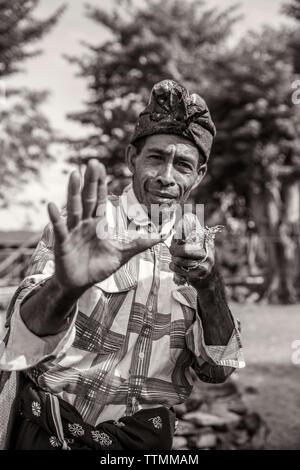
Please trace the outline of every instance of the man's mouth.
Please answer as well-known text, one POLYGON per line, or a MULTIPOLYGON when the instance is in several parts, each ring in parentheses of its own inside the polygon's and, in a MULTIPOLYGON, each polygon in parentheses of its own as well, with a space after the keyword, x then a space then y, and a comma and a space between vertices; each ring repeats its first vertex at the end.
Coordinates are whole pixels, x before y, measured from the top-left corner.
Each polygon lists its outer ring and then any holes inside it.
POLYGON ((177 195, 164 191, 153 189, 149 190, 146 191, 150 194, 150 196, 156 199, 160 199, 165 200, 170 202, 175 200, 177 199, 177 195))

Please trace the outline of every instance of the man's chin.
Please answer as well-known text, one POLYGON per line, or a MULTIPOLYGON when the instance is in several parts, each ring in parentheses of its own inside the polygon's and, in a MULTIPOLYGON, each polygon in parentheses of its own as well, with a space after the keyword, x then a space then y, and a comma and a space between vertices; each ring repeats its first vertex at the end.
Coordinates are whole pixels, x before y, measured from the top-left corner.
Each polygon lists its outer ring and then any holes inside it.
POLYGON ((171 208, 177 205, 178 201, 177 198, 164 197, 147 192, 147 196, 148 204, 152 206, 153 205, 159 206, 163 211, 166 207, 166 209, 171 208))
POLYGON ((160 212, 167 212, 174 211, 177 205, 177 199, 171 200, 173 199, 161 198, 151 198, 149 202, 150 202, 151 211, 152 210, 156 210, 160 212))
POLYGON ((160 223, 162 219, 167 220, 169 220, 173 215, 176 211, 177 205, 177 201, 170 201, 169 199, 168 203, 164 202, 164 201, 159 203, 157 202, 152 202, 150 208, 151 219, 155 224, 155 221, 160 221, 160 223))

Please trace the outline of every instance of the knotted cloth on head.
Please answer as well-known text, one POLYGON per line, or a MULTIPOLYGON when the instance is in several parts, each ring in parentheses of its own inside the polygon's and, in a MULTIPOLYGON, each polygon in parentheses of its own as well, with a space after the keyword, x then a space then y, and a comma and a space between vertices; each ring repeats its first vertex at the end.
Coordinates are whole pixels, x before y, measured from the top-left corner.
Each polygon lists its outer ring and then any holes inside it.
POLYGON ((206 103, 202 97, 195 93, 190 95, 188 91, 183 86, 172 80, 167 79, 159 82, 154 85, 151 92, 149 103, 139 116, 131 140, 132 145, 140 138, 156 134, 173 134, 185 137, 195 144, 207 163, 209 156, 216 130, 212 120, 206 103))

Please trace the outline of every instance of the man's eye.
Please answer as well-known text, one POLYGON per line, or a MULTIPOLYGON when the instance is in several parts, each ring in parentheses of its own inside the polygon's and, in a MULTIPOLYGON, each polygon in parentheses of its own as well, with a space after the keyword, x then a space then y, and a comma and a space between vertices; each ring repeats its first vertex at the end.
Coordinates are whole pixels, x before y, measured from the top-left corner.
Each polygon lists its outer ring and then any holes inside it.
POLYGON ((150 155, 149 158, 159 160, 161 160, 162 157, 159 155, 150 155))
POLYGON ((182 161, 183 162, 178 162, 178 165, 182 167, 192 171, 193 169, 190 164, 187 163, 182 161))

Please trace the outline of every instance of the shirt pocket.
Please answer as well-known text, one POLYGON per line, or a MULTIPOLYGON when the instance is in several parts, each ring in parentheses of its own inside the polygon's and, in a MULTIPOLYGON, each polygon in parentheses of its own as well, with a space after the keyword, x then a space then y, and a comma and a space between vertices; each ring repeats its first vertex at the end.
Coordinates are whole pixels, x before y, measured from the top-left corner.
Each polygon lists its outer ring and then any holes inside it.
POLYGON ((94 285, 90 293, 90 298, 85 298, 85 314, 80 310, 76 323, 76 333, 77 347, 102 355, 105 355, 117 352, 123 347, 128 333, 128 326, 137 283, 135 271, 130 263, 127 263, 112 275, 105 280, 94 285))
POLYGON ((171 361, 176 362, 181 354, 182 357, 189 353, 186 344, 186 334, 189 329, 196 320, 197 304, 197 291, 191 286, 182 286, 174 288, 172 291, 171 310, 170 346, 171 361))

